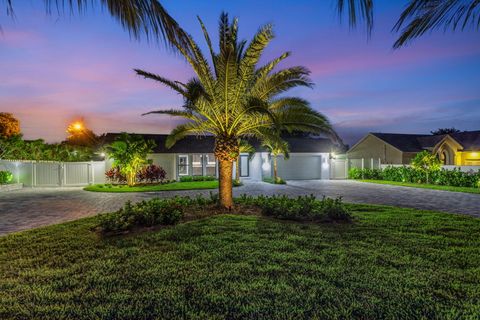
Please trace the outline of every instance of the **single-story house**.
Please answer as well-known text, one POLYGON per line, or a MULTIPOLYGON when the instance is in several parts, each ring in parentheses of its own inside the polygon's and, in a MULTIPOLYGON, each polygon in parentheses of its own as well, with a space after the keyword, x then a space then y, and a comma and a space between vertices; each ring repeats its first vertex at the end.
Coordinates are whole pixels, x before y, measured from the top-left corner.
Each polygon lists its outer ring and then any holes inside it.
MULTIPOLYGON (((198 176, 205 175, 218 176, 218 163, 213 153, 214 149, 214 136, 197 137, 192 135, 180 140, 169 150, 164 146, 168 134, 141 134, 145 140, 153 140, 156 144, 154 152, 148 156, 152 163, 160 166, 166 171, 168 179, 178 179, 182 176, 198 176)), ((330 164, 332 153, 337 152, 339 147, 329 139, 313 137, 289 137, 284 139, 289 143, 290 152, 289 160, 280 155, 277 159, 279 176, 286 180, 299 179, 330 179, 330 164)), ((250 158, 248 154, 240 154, 240 178, 246 180, 261 180, 272 176, 272 159, 267 150, 255 139, 250 139, 249 143, 257 150, 250 158)), ((105 138, 105 143, 111 143, 120 134, 116 133, 108 133, 105 138)))
POLYGON ((351 159, 380 159, 381 163, 386 164, 409 164, 412 158, 420 151, 427 150, 437 155, 444 165, 471 166, 476 166, 480 165, 480 130, 478 131, 467 131, 455 133, 438 135, 412 134, 380 133, 369 133, 347 151, 347 157, 351 159))

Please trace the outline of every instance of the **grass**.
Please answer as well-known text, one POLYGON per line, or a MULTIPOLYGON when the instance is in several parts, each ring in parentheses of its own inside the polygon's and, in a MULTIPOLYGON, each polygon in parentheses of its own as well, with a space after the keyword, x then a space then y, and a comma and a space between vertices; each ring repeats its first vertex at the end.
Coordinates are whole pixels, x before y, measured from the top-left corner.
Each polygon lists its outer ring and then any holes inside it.
POLYGON ((317 224, 297 223, 267 219, 259 216, 219 215, 158 230, 115 237, 103 238, 90 230, 98 222, 98 216, 0 237, 0 319, 309 319, 376 319, 380 318, 395 319, 478 319, 480 308, 480 220, 470 217, 382 206, 350 205, 356 220, 351 224, 317 224))
POLYGON ((131 187, 124 185, 110 185, 98 184, 85 187, 84 190, 88 191, 97 192, 119 192, 150 192, 165 191, 184 190, 207 189, 214 189, 218 188, 218 181, 195 181, 193 182, 174 182, 165 184, 145 185, 140 185, 131 187))
POLYGON ((423 184, 403 182, 399 182, 382 180, 356 180, 358 181, 370 183, 383 184, 410 187, 429 189, 448 191, 456 192, 460 192, 480 194, 480 188, 461 187, 449 186, 436 185, 428 184, 423 184))

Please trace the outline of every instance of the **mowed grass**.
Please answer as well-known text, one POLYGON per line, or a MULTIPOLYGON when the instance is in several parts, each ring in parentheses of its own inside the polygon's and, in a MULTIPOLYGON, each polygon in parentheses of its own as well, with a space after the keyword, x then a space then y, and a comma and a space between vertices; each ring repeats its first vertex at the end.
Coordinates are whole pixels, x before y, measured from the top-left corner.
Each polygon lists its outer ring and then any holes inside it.
POLYGON ((308 224, 274 220, 256 216, 220 215, 167 228, 117 237, 101 238, 90 230, 96 223, 96 217, 0 237, 0 319, 349 319, 353 318, 368 319, 478 319, 480 312, 480 220, 464 216, 379 206, 351 205, 355 218, 353 224, 308 224))
POLYGON ((461 187, 449 186, 436 185, 428 184, 423 184, 403 182, 388 181, 382 180, 356 180, 358 181, 370 183, 383 184, 400 186, 430 189, 447 191, 460 192, 480 194, 480 188, 461 187))
POLYGON ((214 180, 212 181, 205 181, 183 182, 175 182, 163 184, 147 185, 140 185, 131 187, 126 185, 118 185, 98 184, 85 187, 84 190, 88 191, 97 192, 109 192, 113 193, 130 192, 149 192, 166 191, 185 190, 208 189, 214 189, 218 188, 218 181, 214 180))

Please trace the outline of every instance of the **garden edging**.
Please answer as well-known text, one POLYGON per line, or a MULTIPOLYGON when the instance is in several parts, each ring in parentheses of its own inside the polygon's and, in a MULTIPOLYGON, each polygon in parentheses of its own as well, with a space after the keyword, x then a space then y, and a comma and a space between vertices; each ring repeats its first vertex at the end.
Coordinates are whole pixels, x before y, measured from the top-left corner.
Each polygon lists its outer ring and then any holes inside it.
POLYGON ((23 184, 21 183, 13 183, 15 184, 10 184, 0 185, 0 192, 5 192, 10 191, 19 190, 23 188, 23 184))

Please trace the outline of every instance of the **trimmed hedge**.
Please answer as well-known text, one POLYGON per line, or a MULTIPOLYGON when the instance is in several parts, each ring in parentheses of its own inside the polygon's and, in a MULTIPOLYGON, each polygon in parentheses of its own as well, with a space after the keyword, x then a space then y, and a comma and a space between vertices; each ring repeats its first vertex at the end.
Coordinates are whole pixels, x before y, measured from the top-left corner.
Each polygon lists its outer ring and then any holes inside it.
POLYGON ((202 181, 213 181, 217 179, 213 176, 181 176, 180 178, 180 182, 185 182, 202 181))
POLYGON ((0 184, 7 184, 12 182, 13 178, 13 174, 11 172, 7 171, 0 171, 0 184))
MULTIPOLYGON (((349 170, 349 179, 356 179, 381 180, 400 182, 417 183, 426 183, 427 179, 427 172, 416 169, 412 167, 402 166, 400 167, 388 166, 382 170, 380 169, 365 169, 353 168, 349 170)), ((460 187, 480 188, 480 170, 476 172, 472 171, 468 172, 463 172, 458 168, 451 170, 447 170, 443 169, 439 170, 433 170, 428 172, 429 178, 429 183, 438 185, 460 187)))

